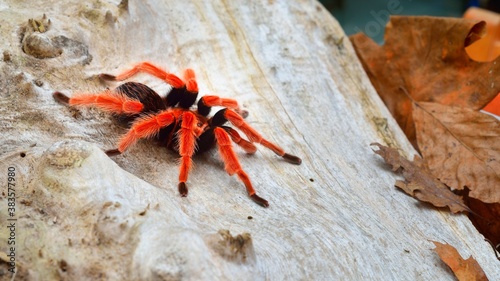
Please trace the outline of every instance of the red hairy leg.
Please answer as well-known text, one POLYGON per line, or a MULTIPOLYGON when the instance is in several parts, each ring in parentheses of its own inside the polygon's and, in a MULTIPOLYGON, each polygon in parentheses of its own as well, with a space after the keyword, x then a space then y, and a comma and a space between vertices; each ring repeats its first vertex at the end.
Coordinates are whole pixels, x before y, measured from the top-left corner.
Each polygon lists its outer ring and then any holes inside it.
POLYGON ((229 134, 233 142, 234 142, 238 145, 245 150, 246 153, 250 154, 254 154, 257 150, 256 146, 252 143, 242 138, 241 137, 237 131, 229 127, 225 127, 226 132, 229 134))
POLYGON ((187 91, 194 93, 198 93, 198 87, 197 83, 195 79, 195 75, 194 70, 190 69, 186 69, 184 72, 184 80, 186 84, 186 87, 187 91))
POLYGON ((286 153, 282 148, 277 145, 270 142, 262 137, 258 132, 245 122, 241 116, 233 110, 227 109, 225 113, 225 118, 229 121, 235 126, 239 129, 249 138, 250 142, 260 143, 262 145, 268 148, 274 152, 278 155, 284 158, 287 162, 298 165, 301 164, 301 160, 299 157, 286 153))
POLYGON ((107 90, 105 91, 100 93, 92 94, 79 93, 74 95, 70 98, 63 94, 59 92, 55 92, 53 95, 55 99, 59 101, 70 105, 71 106, 94 106, 109 112, 121 114, 135 114, 140 113, 143 109, 143 104, 139 101, 129 97, 107 90))
POLYGON ((53 98, 62 103, 68 104, 71 106, 93 106, 98 107, 106 111, 114 113, 123 114, 133 114, 140 113, 143 108, 143 104, 139 101, 108 90, 103 92, 94 94, 85 94, 81 93, 73 95, 71 98, 59 92, 53 92, 53 98))
POLYGON ((121 81, 131 77, 141 72, 147 73, 165 81, 169 84, 175 88, 180 88, 184 87, 185 83, 181 79, 175 75, 167 72, 159 67, 156 66, 148 62, 141 62, 136 65, 131 69, 124 72, 116 76, 108 74, 101 74, 99 77, 104 80, 121 81))
POLYGON ((202 97, 201 98, 202 102, 207 106, 212 107, 216 106, 220 106, 228 108, 235 110, 235 111, 244 118, 248 117, 248 112, 244 110, 241 109, 237 101, 233 99, 226 98, 222 98, 218 96, 214 95, 206 95, 202 97))
POLYGON ((188 111, 182 114, 182 120, 181 127, 178 132, 179 136, 179 153, 181 157, 181 161, 180 168, 178 190, 182 197, 188 196, 188 189, 186 184, 188 177, 189 172, 192 167, 192 157, 194 153, 196 145, 196 130, 198 121, 195 115, 188 111))
POLYGON ((256 194, 252 184, 247 174, 243 170, 235 153, 233 149, 230 136, 224 129, 218 127, 214 129, 214 133, 218 144, 220 154, 225 164, 225 169, 230 176, 236 173, 239 178, 244 184, 247 190, 248 194, 252 199, 253 201, 262 206, 266 207, 270 206, 269 205, 268 201, 260 197, 256 194))
POLYGON ((106 152, 109 155, 113 155, 117 154, 122 153, 129 147, 134 144, 138 139, 151 137, 157 134, 161 128, 165 127, 171 124, 175 121, 176 115, 170 110, 166 110, 157 114, 144 117, 138 119, 134 122, 129 130, 120 140, 118 144, 118 148, 115 150, 110 150, 106 152))

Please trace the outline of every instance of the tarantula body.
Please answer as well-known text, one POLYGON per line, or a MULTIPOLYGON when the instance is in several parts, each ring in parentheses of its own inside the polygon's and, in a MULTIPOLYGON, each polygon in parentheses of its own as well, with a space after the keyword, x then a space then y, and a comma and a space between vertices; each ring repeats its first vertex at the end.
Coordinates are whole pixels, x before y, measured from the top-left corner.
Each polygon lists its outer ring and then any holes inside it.
MULTIPOLYGON (((146 85, 135 82, 127 82, 115 88, 114 92, 118 93, 138 101, 142 103, 143 107, 142 111, 137 114, 133 114, 113 113, 114 117, 122 124, 128 127, 132 126, 136 120, 144 116, 153 115, 170 108, 175 111, 174 106, 176 105, 169 105, 165 97, 163 98, 146 85)), ((152 136, 160 146, 164 146, 176 152, 179 152, 179 147, 174 137, 180 128, 180 122, 175 122, 160 129, 156 135, 152 136)), ((200 124, 207 125, 207 118, 196 113, 196 118, 200 124)), ((195 154, 203 152, 198 149, 194 151, 195 154)), ((180 115, 180 112, 176 112, 176 115, 180 115)), ((108 155, 113 152, 108 151, 108 155)), ((176 91, 173 87, 172 90, 176 91)))
POLYGON ((71 98, 59 92, 55 92, 53 96, 59 102, 73 106, 93 106, 112 113, 117 119, 130 127, 128 131, 118 142, 117 148, 106 151, 107 155, 112 156, 122 153, 141 138, 155 138, 159 144, 177 152, 180 156, 179 180, 178 189, 182 197, 188 195, 188 189, 186 184, 192 165, 192 156, 209 150, 217 146, 222 159, 225 164, 225 168, 229 175, 236 174, 244 184, 250 197, 258 204, 267 207, 268 201, 258 196, 248 176, 244 171, 232 146, 233 141, 247 153, 252 154, 257 149, 254 143, 258 143, 270 149, 287 161, 294 164, 301 164, 301 159, 287 153, 281 148, 265 139, 254 129, 243 120, 248 113, 241 109, 236 100, 224 98, 213 95, 205 95, 198 100, 196 108, 194 105, 198 97, 198 88, 193 70, 187 68, 182 79, 148 62, 143 62, 117 76, 101 73, 100 78, 104 80, 117 81, 125 80, 138 73, 144 72, 157 77, 168 83, 172 87, 164 98, 144 84, 135 82, 127 82, 114 89, 92 94, 81 93, 72 95, 71 98), (210 117, 211 108, 217 106, 222 108, 210 117), (237 130, 228 125, 231 124, 247 136, 248 140, 241 137, 237 130))

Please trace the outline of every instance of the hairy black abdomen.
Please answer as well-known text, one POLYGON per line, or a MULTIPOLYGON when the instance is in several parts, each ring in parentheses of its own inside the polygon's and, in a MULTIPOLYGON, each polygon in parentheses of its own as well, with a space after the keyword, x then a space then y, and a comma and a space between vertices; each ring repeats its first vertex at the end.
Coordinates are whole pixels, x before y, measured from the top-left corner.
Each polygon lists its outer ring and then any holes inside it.
POLYGON ((153 90, 147 86, 143 84, 135 82, 128 82, 121 85, 115 89, 115 91, 131 98, 138 100, 143 104, 144 108, 141 114, 136 114, 132 115, 128 114, 115 114, 118 121, 126 126, 130 126, 133 120, 143 114, 153 114, 158 112, 167 108, 163 99, 153 90))

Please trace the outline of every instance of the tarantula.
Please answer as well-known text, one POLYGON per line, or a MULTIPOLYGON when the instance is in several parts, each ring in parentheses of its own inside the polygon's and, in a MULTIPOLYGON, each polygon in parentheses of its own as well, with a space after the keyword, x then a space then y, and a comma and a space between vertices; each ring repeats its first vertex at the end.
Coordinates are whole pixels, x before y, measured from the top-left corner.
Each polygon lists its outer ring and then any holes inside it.
POLYGON ((254 129, 243 120, 248 113, 241 109, 236 100, 210 95, 202 96, 194 107, 198 94, 198 87, 193 69, 185 69, 183 79, 148 62, 141 62, 131 69, 116 76, 104 73, 99 76, 102 80, 115 81, 122 81, 142 72, 152 75, 168 83, 172 87, 166 96, 162 97, 146 85, 135 82, 127 82, 114 89, 92 94, 84 93, 77 93, 69 97, 60 92, 54 92, 53 97, 59 102, 73 106, 93 106, 112 113, 121 121, 127 123, 130 128, 120 139, 116 149, 107 150, 106 155, 111 156, 121 154, 137 141, 142 138, 155 138, 160 144, 180 154, 180 169, 178 189, 182 197, 187 196, 188 190, 186 183, 188 179, 188 174, 192 167, 192 156, 206 151, 217 146, 222 159, 225 164, 225 169, 229 175, 236 174, 244 184, 251 199, 260 205, 265 207, 269 205, 268 201, 257 195, 248 176, 242 168, 237 156, 232 146, 232 142, 236 143, 247 153, 251 154, 257 152, 254 143, 258 143, 271 150, 288 162, 299 165, 302 160, 298 157, 287 153, 279 146, 270 142, 264 138, 254 129), (209 114, 213 106, 225 107, 209 118, 209 114), (227 125, 228 122, 246 135, 248 140, 241 137, 238 131, 227 125))

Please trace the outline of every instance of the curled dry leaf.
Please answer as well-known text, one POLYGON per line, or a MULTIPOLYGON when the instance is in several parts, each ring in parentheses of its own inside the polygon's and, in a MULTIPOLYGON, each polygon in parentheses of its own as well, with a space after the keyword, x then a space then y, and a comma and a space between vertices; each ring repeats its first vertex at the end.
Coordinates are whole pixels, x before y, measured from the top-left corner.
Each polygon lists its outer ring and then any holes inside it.
POLYGON ((500 261, 500 257, 497 252, 500 251, 499 248, 500 250, 500 244, 498 244, 495 246, 493 242, 492 243, 489 239, 485 239, 485 241, 489 243, 492 248, 492 249, 494 252, 496 258, 500 261))
POLYGON ((500 203, 500 121, 489 115, 465 108, 441 105, 436 103, 427 103, 423 102, 415 105, 413 111, 413 115, 417 132, 417 139, 420 150, 430 171, 444 183, 454 189, 462 189, 466 186, 470 191, 469 196, 487 203, 500 203))
POLYGON ((455 248, 450 245, 432 241, 436 247, 435 249, 436 253, 440 256, 441 260, 447 264, 451 269, 459 281, 489 281, 486 275, 480 266, 474 258, 470 257, 466 260, 463 259, 455 248))
POLYGON ((415 129, 412 114, 412 100, 436 102, 443 104, 460 106, 478 110, 482 108, 496 96, 500 91, 500 57, 491 62, 477 62, 470 59, 464 48, 480 38, 485 30, 485 22, 453 18, 392 16, 386 28, 385 38, 385 45, 380 46, 363 34, 356 34, 350 37, 358 56, 377 91, 411 142, 416 146, 415 129))
POLYGON ((408 194, 421 201, 428 202, 437 207, 449 207, 452 212, 456 213, 470 210, 464 203, 461 197, 451 192, 447 186, 431 175, 429 170, 421 163, 421 159, 416 155, 413 162, 400 155, 396 149, 387 147, 377 143, 371 143, 380 149, 373 151, 382 157, 386 163, 391 164, 394 171, 401 169, 406 181, 397 181, 396 186, 402 189, 408 194))

